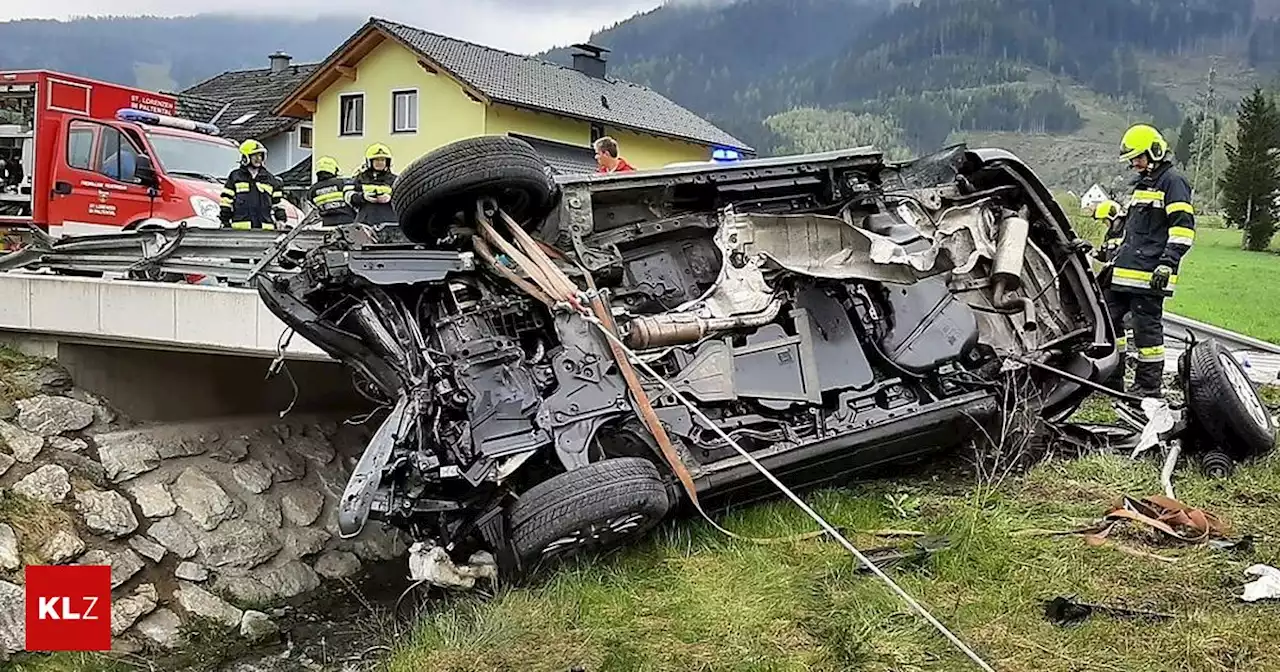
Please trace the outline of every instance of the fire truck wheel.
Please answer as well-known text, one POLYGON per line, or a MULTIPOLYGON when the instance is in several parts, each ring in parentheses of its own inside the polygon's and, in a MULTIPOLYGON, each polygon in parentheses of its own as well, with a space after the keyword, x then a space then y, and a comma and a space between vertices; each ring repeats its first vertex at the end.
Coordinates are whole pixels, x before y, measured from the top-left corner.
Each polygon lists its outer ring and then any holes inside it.
POLYGON ((503 210, 518 222, 538 223, 557 206, 559 193, 550 166, 526 141, 506 136, 479 136, 458 141, 439 148, 419 158, 405 168, 394 183, 392 204, 404 235, 414 243, 429 245, 446 236, 452 222, 467 220, 479 198, 493 198, 503 210))

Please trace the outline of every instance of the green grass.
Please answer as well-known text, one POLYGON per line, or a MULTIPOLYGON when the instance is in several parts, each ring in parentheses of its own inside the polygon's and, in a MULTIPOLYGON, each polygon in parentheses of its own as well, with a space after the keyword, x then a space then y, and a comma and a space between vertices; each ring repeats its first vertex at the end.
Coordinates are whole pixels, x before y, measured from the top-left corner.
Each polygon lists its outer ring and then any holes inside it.
POLYGON ((1239 230, 1206 228, 1198 231, 1195 245, 1180 267, 1178 291, 1165 307, 1171 312, 1272 342, 1280 343, 1280 280, 1280 246, 1273 240, 1272 252, 1250 252, 1239 249, 1241 234, 1239 230))
MULTIPOLYGON (((1117 496, 1158 493, 1158 464, 1098 455, 1076 461, 1049 463, 996 489, 977 489, 967 481, 914 479, 864 484, 815 494, 809 501, 834 523, 856 529, 907 528, 950 536, 954 544, 920 568, 891 570, 901 585, 1001 670, 1158 672, 1278 669, 1280 658, 1280 603, 1243 605, 1232 597, 1252 562, 1280 562, 1280 546, 1263 541, 1253 556, 1241 557, 1203 547, 1170 545, 1134 532, 1122 537, 1133 547, 1179 558, 1176 565, 1130 556, 1110 547, 1088 547, 1079 537, 1018 537, 1013 533, 1031 528, 1070 529, 1098 517, 1117 496), (1077 629, 1064 629, 1044 621, 1041 600, 1074 593, 1089 601, 1121 601, 1179 614, 1175 621, 1151 626, 1096 617, 1077 629), (889 501, 894 494, 907 494, 920 504, 904 512, 889 501)), ((392 671, 443 672, 518 670, 562 672, 578 664, 590 671, 970 670, 975 669, 874 578, 854 571, 856 562, 837 545, 820 539, 774 546, 731 541, 697 522, 665 526, 657 539, 614 558, 564 571, 540 587, 507 591, 487 603, 464 598, 430 616, 412 639, 403 643, 388 664, 392 671)), ((1210 482, 1184 467, 1176 477, 1180 498, 1230 519, 1239 531, 1274 539, 1280 531, 1280 460, 1242 469, 1233 480, 1210 482)), ((791 535, 815 528, 793 505, 777 503, 747 509, 725 521, 734 531, 763 536, 791 535)), ((862 549, 888 542, 859 533, 853 539, 862 549)))

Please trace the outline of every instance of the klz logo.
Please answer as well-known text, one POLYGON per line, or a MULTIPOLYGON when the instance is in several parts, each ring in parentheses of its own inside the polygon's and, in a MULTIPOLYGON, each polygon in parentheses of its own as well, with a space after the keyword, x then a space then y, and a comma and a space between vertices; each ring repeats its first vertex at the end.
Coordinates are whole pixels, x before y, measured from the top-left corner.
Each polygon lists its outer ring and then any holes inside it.
POLYGON ((110 606, 111 574, 109 566, 43 566, 33 565, 27 567, 25 573, 25 646, 28 651, 105 651, 111 649, 111 614, 110 606))

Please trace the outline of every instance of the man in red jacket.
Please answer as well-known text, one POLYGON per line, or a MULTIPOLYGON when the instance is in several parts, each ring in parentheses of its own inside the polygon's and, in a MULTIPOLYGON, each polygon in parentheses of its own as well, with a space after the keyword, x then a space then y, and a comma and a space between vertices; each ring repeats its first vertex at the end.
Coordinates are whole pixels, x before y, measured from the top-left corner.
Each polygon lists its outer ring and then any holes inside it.
POLYGON ((626 160, 619 155, 619 149, 617 141, 610 137, 605 136, 595 141, 593 145, 599 173, 627 172, 636 170, 626 160))

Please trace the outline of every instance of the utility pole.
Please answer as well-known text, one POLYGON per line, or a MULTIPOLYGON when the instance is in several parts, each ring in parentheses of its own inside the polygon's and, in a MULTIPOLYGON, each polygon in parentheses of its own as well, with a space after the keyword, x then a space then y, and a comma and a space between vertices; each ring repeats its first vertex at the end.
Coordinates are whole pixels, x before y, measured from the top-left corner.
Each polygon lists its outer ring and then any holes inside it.
POLYGON ((1207 86, 1201 98, 1200 131, 1197 140, 1196 162, 1193 180, 1193 189, 1200 186, 1201 166, 1205 157, 1205 143, 1209 143, 1210 173, 1211 184, 1209 188, 1210 196, 1208 203, 1216 203, 1216 183, 1217 179, 1216 156, 1217 124, 1216 117, 1211 118, 1211 112, 1214 108, 1214 82, 1216 74, 1216 66, 1210 66, 1207 76, 1207 86), (1205 124, 1212 124, 1212 127, 1206 128, 1205 124))
MULTIPOLYGON (((1210 201, 1216 211, 1217 207, 1218 172, 1217 173, 1216 153, 1218 129, 1216 114, 1214 118, 1213 133, 1210 149, 1211 157, 1211 197, 1210 201)), ((1214 83, 1216 72, 1216 66, 1211 66, 1209 70, 1206 108, 1211 111, 1215 109, 1215 94, 1214 83)))

